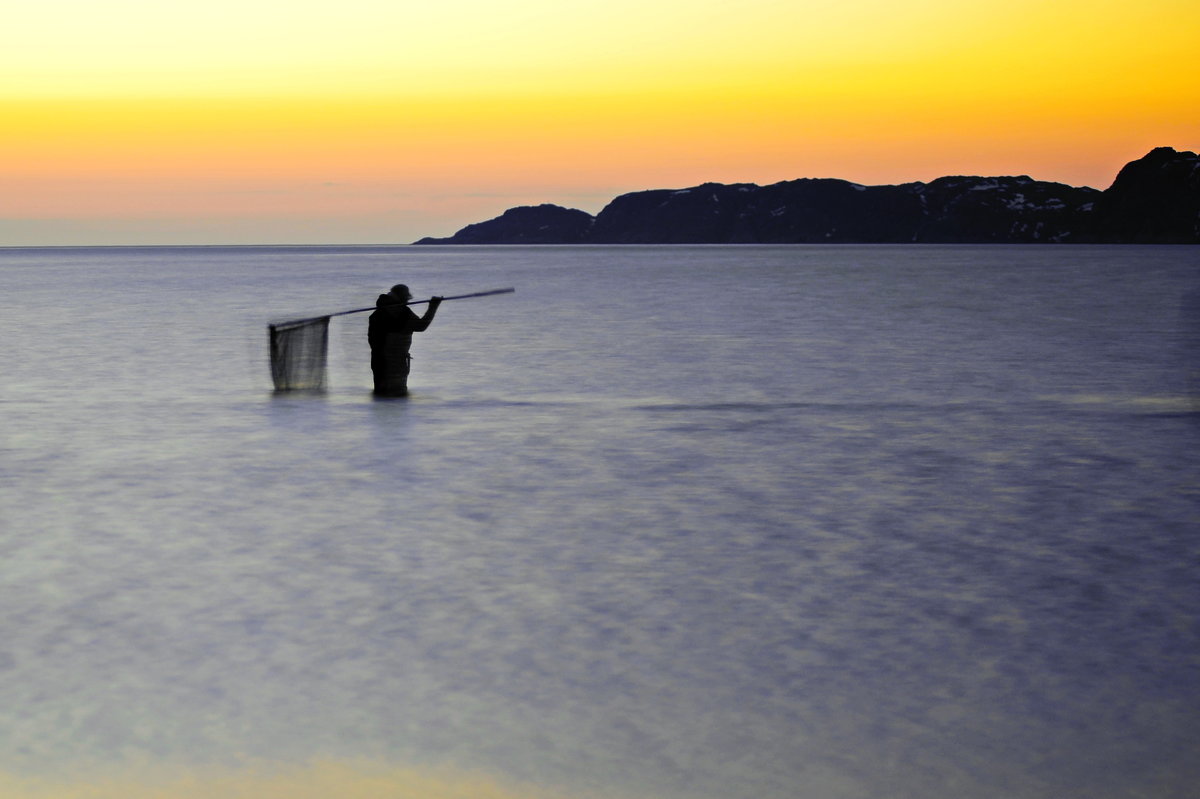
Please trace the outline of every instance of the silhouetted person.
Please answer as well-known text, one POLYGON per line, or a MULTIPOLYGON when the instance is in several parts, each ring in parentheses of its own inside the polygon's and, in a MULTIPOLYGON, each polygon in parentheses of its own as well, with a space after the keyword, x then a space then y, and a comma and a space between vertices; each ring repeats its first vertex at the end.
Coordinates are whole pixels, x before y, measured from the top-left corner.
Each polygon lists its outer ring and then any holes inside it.
POLYGON ((381 396, 403 396, 407 394, 407 381, 409 370, 412 333, 426 330, 432 321, 441 302, 442 297, 432 297, 424 315, 419 317, 406 305, 413 298, 406 285, 399 284, 392 287, 389 293, 380 295, 376 303, 376 309, 369 317, 368 339, 371 349, 371 366, 373 374, 375 394, 381 396))

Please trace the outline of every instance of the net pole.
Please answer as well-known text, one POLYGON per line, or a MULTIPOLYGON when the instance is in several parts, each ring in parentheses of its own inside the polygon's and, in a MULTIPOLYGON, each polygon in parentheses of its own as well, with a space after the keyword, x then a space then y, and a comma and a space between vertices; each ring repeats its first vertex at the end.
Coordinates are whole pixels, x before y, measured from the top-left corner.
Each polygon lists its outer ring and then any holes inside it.
MULTIPOLYGON (((329 317, 359 313, 376 310, 378 306, 366 307, 336 312, 320 316, 286 321, 276 323, 276 326, 283 326, 299 324, 329 317)), ((442 297, 443 301, 455 300, 503 294, 514 293, 515 287, 504 288, 451 296, 442 297)), ((404 304, 409 305, 418 305, 428 303, 430 300, 415 300, 404 304)))

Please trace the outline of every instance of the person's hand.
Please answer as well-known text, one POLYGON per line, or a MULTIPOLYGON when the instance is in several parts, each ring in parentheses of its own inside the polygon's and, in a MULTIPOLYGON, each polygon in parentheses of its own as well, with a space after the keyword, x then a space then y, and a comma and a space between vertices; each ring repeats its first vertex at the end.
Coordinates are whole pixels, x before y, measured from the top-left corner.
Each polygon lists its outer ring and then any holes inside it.
POLYGON ((440 305, 444 298, 440 296, 433 296, 430 300, 430 305, 435 306, 440 305))

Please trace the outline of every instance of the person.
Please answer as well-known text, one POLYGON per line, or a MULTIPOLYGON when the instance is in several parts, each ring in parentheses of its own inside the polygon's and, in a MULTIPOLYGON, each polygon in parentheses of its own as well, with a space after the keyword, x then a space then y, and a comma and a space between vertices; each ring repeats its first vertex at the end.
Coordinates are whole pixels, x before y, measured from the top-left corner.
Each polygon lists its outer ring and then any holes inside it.
POLYGON ((423 316, 418 317, 406 304, 413 298, 405 284, 397 284, 386 294, 381 294, 376 301, 376 310, 369 315, 368 340, 371 350, 371 364, 374 380, 374 393, 379 396, 403 396, 407 394, 407 382, 411 358, 409 353, 413 333, 425 331, 432 321, 442 301, 441 297, 432 297, 423 316))

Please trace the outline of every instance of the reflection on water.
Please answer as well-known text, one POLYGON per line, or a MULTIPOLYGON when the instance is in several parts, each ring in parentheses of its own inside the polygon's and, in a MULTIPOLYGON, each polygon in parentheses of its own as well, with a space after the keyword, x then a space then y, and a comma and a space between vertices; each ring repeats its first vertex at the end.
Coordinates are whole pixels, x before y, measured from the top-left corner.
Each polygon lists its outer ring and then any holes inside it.
POLYGON ((262 763, 242 769, 170 770, 148 763, 133 771, 103 770, 75 780, 56 778, 20 779, 0 773, 0 796, 16 799, 113 799, 161 799, 166 796, 175 799, 323 799, 334 796, 346 799, 556 799, 556 795, 529 784, 498 785, 489 775, 415 770, 366 761, 320 762, 309 766, 283 768, 274 764, 262 763))
POLYGON ((0 299, 10 348, 1 393, 0 532, 0 795, 342 796, 751 797, 1186 797, 1200 776, 1193 744, 1200 737, 1197 436, 1186 388, 1188 327, 1177 308, 1193 281, 1189 251, 1175 248, 678 248, 181 252, 152 262, 99 251, 0 259, 0 268, 28 303, 0 299), (447 295, 489 285, 518 285, 505 300, 446 306, 414 347, 412 395, 402 402, 373 402, 363 326, 331 326, 331 389, 316 395, 273 396, 261 350, 264 318, 350 307, 398 280, 447 295), (64 282, 91 282, 100 311, 67 307, 68 333, 35 303, 64 282))

